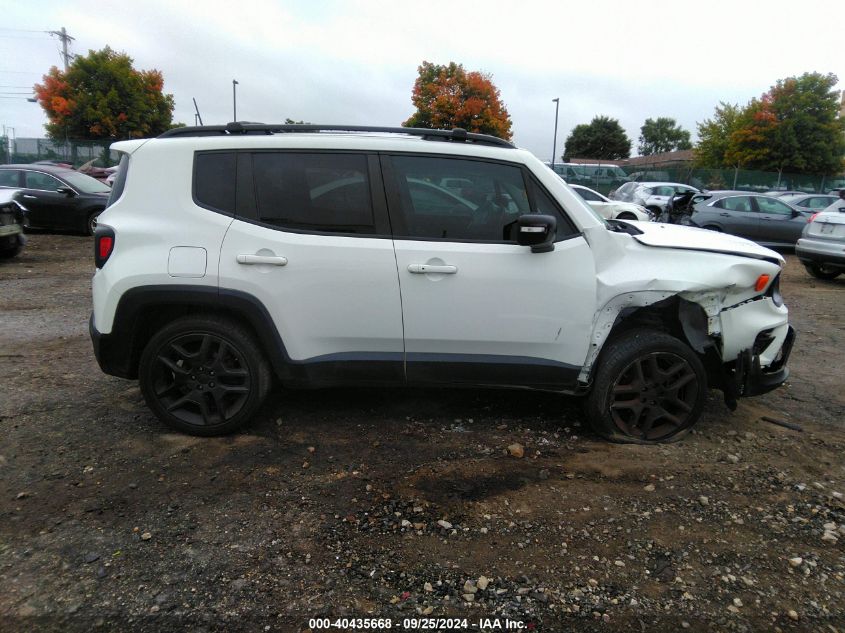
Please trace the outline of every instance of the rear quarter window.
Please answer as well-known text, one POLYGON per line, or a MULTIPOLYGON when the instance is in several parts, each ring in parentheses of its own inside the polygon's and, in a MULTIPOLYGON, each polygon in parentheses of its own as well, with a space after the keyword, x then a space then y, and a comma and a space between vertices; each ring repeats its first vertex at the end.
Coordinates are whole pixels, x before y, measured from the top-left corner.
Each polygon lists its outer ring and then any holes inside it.
POLYGON ((234 215, 236 206, 236 154, 232 152, 204 152, 195 154, 194 169, 194 200, 198 205, 212 210, 234 215))

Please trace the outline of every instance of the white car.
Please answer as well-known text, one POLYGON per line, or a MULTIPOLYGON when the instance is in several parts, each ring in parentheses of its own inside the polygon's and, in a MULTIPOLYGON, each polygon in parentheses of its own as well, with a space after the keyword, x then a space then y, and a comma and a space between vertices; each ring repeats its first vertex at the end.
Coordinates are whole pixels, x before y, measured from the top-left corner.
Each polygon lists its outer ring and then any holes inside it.
POLYGON ((646 208, 640 205, 626 202, 612 201, 598 192, 583 186, 574 184, 569 186, 592 208, 604 218, 609 219, 634 220, 641 221, 651 221, 653 218, 646 208))
POLYGON ((663 212, 670 198, 675 195, 690 191, 700 193, 699 189, 685 184, 666 182, 630 182, 622 185, 611 194, 612 200, 629 202, 643 206, 656 216, 663 212))
POLYGON ((571 188, 530 153, 498 138, 453 130, 233 123, 226 126, 172 129, 157 138, 116 142, 111 148, 121 154, 118 177, 96 231, 91 336, 99 365, 108 374, 138 380, 147 405, 164 423, 184 432, 207 436, 233 431, 257 414, 270 389, 346 385, 429 385, 527 388, 583 396, 596 431, 618 441, 650 443, 679 439, 698 420, 710 387, 723 390, 727 404, 777 388, 788 376, 786 364, 794 337, 779 289, 782 256, 743 239, 686 227, 601 219, 571 188), (463 180, 460 197, 440 186, 463 180))

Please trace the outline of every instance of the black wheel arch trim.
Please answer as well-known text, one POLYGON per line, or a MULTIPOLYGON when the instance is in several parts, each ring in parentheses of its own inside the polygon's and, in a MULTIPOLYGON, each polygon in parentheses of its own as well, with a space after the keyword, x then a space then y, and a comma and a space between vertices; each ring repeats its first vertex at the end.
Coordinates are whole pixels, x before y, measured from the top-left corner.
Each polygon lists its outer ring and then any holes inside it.
POLYGON ((141 318, 148 310, 158 307, 170 310, 200 311, 229 312, 246 319, 277 375, 282 375, 284 369, 290 360, 280 336, 266 307, 257 299, 247 293, 210 286, 174 284, 161 284, 128 289, 121 297, 116 308, 111 334, 102 334, 97 331, 92 317, 90 328, 98 362, 105 373, 125 378, 137 378, 139 361, 143 345, 139 338, 147 332, 141 318))

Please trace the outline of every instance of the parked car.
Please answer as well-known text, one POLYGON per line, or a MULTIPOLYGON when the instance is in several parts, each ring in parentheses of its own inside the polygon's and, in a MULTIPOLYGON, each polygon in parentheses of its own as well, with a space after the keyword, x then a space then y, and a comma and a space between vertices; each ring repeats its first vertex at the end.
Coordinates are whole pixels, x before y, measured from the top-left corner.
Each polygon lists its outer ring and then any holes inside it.
POLYGON ((794 196, 807 195, 808 192, 797 190, 771 190, 769 191, 765 191, 763 195, 768 195, 774 197, 794 196))
POLYGON ((799 209, 813 213, 823 210, 835 202, 840 198, 835 195, 812 194, 803 193, 797 194, 779 196, 779 199, 799 209))
POLYGON ((24 233, 24 227, 26 220, 26 208, 16 199, 20 192, 13 189, 2 189, 0 193, 0 258, 10 258, 18 255, 27 242, 24 233))
POLYGON ((763 245, 774 247, 789 247, 794 246, 808 220, 810 213, 792 206, 780 199, 769 196, 740 191, 727 191, 725 192, 713 192, 694 198, 694 211, 690 219, 696 226, 720 232, 728 233, 749 239, 763 245))
POLYGON ((105 184, 95 179, 71 169, 42 164, 24 164, 22 165, 0 165, 0 189, 21 189, 21 201, 28 210, 28 225, 34 228, 71 230, 93 235, 98 216, 105 207, 111 189, 105 184))
POLYGON ((121 141, 111 147, 122 155, 111 201, 96 230, 91 336, 98 363, 109 374, 137 380, 150 409, 172 428, 202 436, 231 432, 255 416, 276 378, 283 387, 322 387, 336 385, 424 385, 528 388, 586 396, 589 416, 599 433, 618 441, 650 443, 679 439, 699 418, 710 386, 723 390, 727 403, 776 388, 788 377, 786 365, 794 336, 778 287, 783 257, 747 240, 684 227, 601 219, 571 188, 530 153, 495 137, 454 130, 234 123, 224 126, 173 129, 154 139, 121 141), (465 203, 436 183, 465 179, 476 189, 465 203))
POLYGON ((599 193, 589 188, 579 185, 570 185, 570 187, 594 209, 600 215, 606 219, 613 219, 647 221, 653 220, 651 214, 642 206, 631 203, 613 201, 599 193))
POLYGON ((652 214, 656 216, 663 212, 669 199, 675 195, 691 191, 699 193, 699 189, 681 183, 661 182, 629 182, 619 187, 610 197, 614 200, 635 203, 647 208, 652 214))
POLYGON ((796 255, 810 274, 819 279, 834 279, 845 271, 845 198, 837 205, 833 204, 825 210, 812 215, 803 230, 801 236, 796 245, 796 255))
POLYGON ((591 164, 573 163, 555 163, 553 170, 569 184, 576 184, 589 185, 593 187, 599 187, 615 188, 630 180, 628 176, 618 165, 595 163, 591 164))

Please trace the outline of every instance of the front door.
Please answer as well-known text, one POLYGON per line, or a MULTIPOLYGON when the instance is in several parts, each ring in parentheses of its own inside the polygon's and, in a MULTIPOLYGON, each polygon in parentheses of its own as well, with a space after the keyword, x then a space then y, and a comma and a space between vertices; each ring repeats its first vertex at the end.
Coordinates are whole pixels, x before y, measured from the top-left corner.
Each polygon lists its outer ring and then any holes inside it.
POLYGON ((523 167, 511 164, 454 157, 383 156, 401 291, 405 335, 406 369, 409 382, 522 385, 552 389, 573 386, 586 355, 595 307, 596 281, 592 254, 584 238, 577 233, 561 209, 523 167), (553 214, 558 217, 558 239, 553 252, 537 253, 515 243, 514 228, 518 216, 534 212, 553 214), (460 178, 469 183, 458 193, 441 185, 450 178, 460 178))
MULTIPOLYGON (((399 382, 404 381, 402 318, 396 264, 388 223, 377 157, 363 154, 271 151, 237 154, 237 213, 223 241, 219 270, 221 292, 240 291, 259 299, 275 322, 288 358, 289 381, 318 384, 399 382)), ((199 188, 204 161, 208 162, 210 191, 219 186, 213 162, 228 160, 225 153, 198 154, 196 170, 199 188)))
POLYGON ((60 193, 56 189, 69 186, 51 175, 36 171, 24 170, 25 186, 21 196, 21 201, 29 210, 28 219, 31 226, 55 229, 78 229, 79 221, 75 212, 77 205, 74 194, 60 193))
POLYGON ((806 223, 806 216, 796 216, 791 207, 776 199, 764 196, 755 196, 755 201, 759 210, 760 228, 760 241, 775 243, 790 244, 797 242, 806 223))

